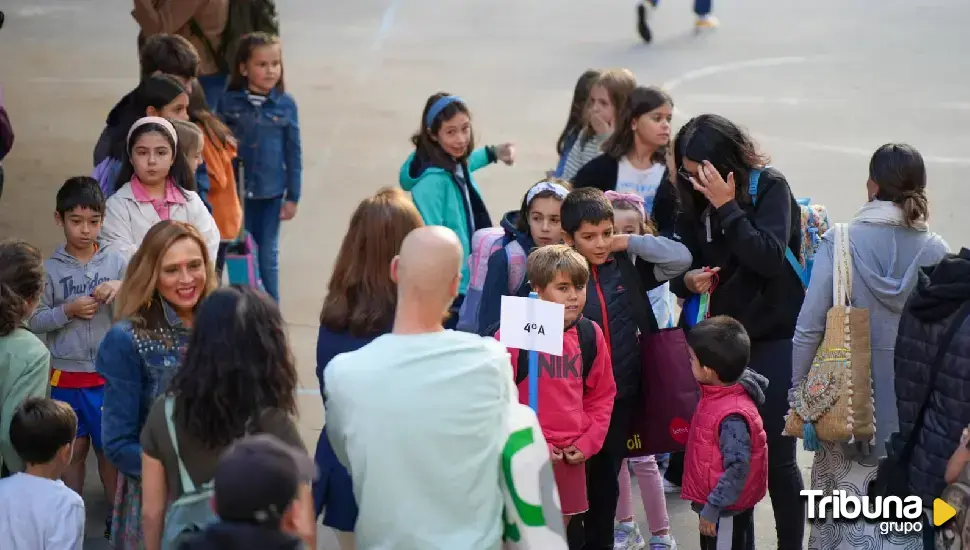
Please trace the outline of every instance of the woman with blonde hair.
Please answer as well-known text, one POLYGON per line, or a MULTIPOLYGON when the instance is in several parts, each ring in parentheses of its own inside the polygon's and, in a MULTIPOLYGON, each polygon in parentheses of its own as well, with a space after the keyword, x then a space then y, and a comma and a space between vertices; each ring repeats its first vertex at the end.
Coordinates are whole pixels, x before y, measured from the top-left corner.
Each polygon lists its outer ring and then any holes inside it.
POLYGON ((189 223, 168 220, 157 223, 150 229, 131 260, 115 302, 116 323, 101 342, 96 359, 96 370, 106 380, 102 421, 104 451, 107 458, 120 472, 113 513, 111 533, 114 548, 122 550, 142 548, 141 519, 141 453, 140 435, 151 404, 162 393, 181 364, 198 304, 217 286, 212 263, 205 240, 197 229, 189 223))
MULTIPOLYGON (((391 330, 396 306, 396 287, 390 276, 390 262, 399 253, 404 237, 414 229, 424 225, 418 210, 404 192, 396 188, 383 188, 375 195, 361 202, 354 213, 336 259, 320 318, 321 323, 317 345, 317 374, 323 396, 324 368, 336 355, 357 350, 391 330)), ((314 486, 314 497, 317 514, 325 509, 323 524, 336 530, 342 550, 354 549, 353 531, 357 516, 357 506, 353 496, 350 474, 337 460, 324 427, 317 446, 316 459, 320 476, 314 486)))

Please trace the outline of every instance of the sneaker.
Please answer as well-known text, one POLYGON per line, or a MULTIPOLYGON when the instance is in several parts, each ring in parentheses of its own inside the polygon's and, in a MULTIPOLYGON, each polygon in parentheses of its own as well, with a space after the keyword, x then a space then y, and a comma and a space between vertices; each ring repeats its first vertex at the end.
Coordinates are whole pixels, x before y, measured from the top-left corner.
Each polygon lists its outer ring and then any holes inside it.
POLYGON ((616 525, 614 533, 614 550, 642 550, 646 548, 646 543, 639 529, 638 525, 634 522, 623 522, 616 525))
POLYGON ((667 534, 668 535, 656 535, 652 536, 649 542, 649 550, 676 550, 677 546, 675 541, 671 535, 667 534))
POLYGON ((703 16, 699 16, 695 24, 695 32, 701 32, 707 30, 713 29, 719 27, 719 23, 718 19, 713 16, 709 14, 703 16))
POLYGON ((641 0, 637 6, 637 29, 638 33, 644 42, 649 43, 652 41, 652 35, 648 23, 648 5, 651 7, 655 4, 649 0, 641 0))
POLYGON ((671 483, 667 479, 663 479, 663 486, 665 494, 671 494, 675 493, 679 494, 681 491, 681 486, 671 483))

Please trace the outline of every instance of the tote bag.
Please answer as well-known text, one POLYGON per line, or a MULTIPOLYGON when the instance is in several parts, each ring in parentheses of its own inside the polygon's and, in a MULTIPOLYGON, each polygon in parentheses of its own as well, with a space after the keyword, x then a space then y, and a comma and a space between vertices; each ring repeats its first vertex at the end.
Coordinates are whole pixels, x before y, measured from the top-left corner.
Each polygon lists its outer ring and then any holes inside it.
POLYGON ((827 312, 824 338, 817 351, 808 375, 794 388, 790 412, 786 418, 785 434, 803 438, 806 450, 819 450, 819 441, 838 442, 872 442, 875 433, 871 373, 869 310, 851 307, 852 263, 847 224, 836 224, 833 228, 835 245, 833 255, 833 307, 827 312))
POLYGON ((691 419, 700 399, 700 388, 692 372, 690 353, 683 330, 679 328, 660 329, 651 309, 646 302, 645 293, 637 269, 627 256, 616 255, 625 284, 634 291, 633 309, 640 332, 639 344, 641 363, 641 405, 632 413, 630 434, 627 443, 629 457, 681 451, 685 449, 691 419))

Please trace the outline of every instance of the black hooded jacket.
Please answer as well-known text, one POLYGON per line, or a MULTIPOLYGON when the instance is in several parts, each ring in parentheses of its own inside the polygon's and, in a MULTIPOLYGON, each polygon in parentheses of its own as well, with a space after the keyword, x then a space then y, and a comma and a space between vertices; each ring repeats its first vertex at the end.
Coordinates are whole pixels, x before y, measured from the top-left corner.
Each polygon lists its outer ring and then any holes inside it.
POLYGON ((106 125, 98 139, 93 152, 93 166, 97 166, 107 157, 112 153, 111 149, 113 144, 117 139, 117 132, 126 132, 135 119, 131 113, 133 108, 134 94, 134 90, 122 97, 116 105, 110 110, 106 120, 106 125))
POLYGON ((220 522, 210 526, 206 530, 190 540, 181 544, 179 550, 302 550, 304 546, 302 541, 296 537, 271 528, 243 523, 220 522))
POLYGON ((970 301, 970 250, 964 248, 957 255, 949 254, 937 265, 924 268, 901 317, 895 349, 895 389, 900 430, 891 436, 888 448, 897 457, 911 435, 927 391, 932 390, 922 430, 909 463, 909 481, 911 492, 928 502, 939 496, 945 486, 944 476, 947 462, 959 443, 962 431, 970 422, 970 321, 963 320, 950 345, 933 387, 928 387, 931 367, 941 339, 961 306, 970 301))

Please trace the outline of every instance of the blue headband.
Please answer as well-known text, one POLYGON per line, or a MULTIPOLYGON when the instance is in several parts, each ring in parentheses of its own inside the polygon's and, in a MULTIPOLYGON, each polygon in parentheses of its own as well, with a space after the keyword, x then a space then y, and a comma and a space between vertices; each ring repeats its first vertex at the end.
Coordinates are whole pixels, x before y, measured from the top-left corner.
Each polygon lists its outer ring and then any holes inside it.
POLYGON ((430 129, 435 119, 441 112, 444 109, 449 105, 455 102, 463 102, 460 97, 452 95, 447 95, 438 99, 429 109, 425 119, 426 127, 430 129))

